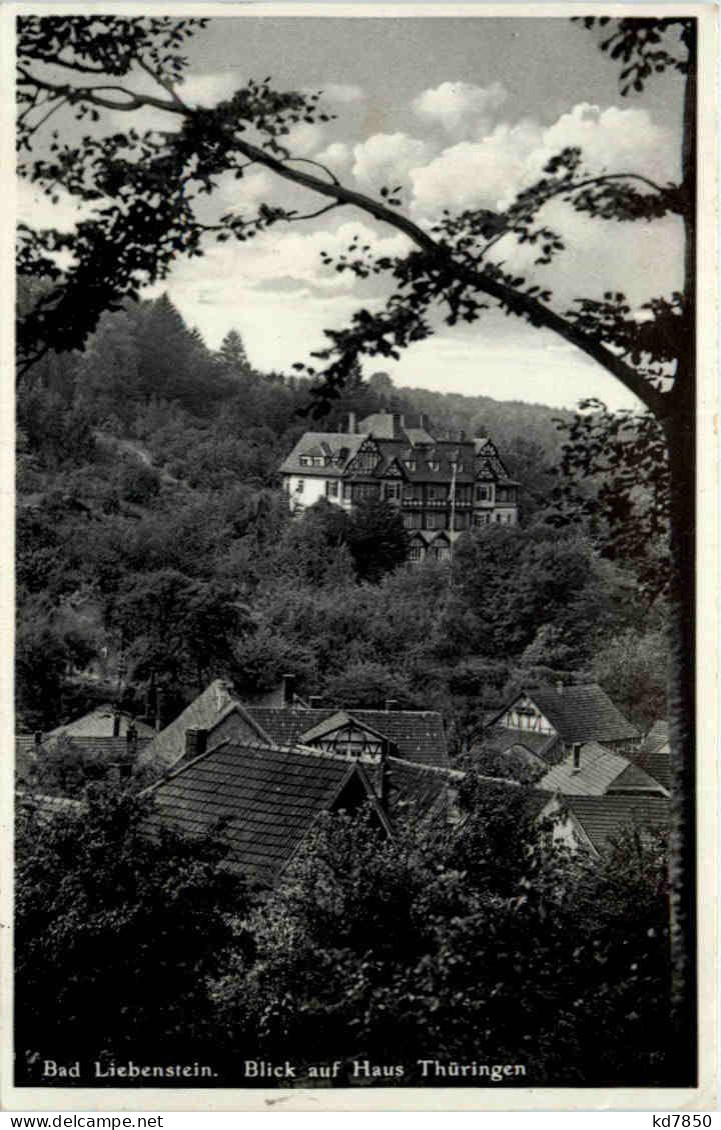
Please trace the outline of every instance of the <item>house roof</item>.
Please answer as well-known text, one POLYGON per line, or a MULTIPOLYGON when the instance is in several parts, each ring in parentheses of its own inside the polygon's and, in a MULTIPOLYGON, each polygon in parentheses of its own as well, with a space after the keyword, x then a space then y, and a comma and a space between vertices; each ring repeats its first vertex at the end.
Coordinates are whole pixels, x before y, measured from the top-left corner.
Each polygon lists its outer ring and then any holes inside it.
POLYGON ((316 475, 324 478, 344 476, 363 443, 372 442, 381 457, 373 469, 353 473, 353 477, 361 480, 376 481, 384 477, 393 463, 397 461, 405 479, 411 482, 445 484, 473 484, 479 475, 485 480, 518 485, 507 477, 505 468, 491 441, 487 440, 479 447, 478 442, 471 439, 462 441, 436 440, 417 422, 406 416, 404 425, 394 433, 393 414, 377 413, 360 422, 361 432, 353 434, 341 433, 305 432, 279 468, 282 474, 316 475), (301 457, 321 457, 325 458, 323 466, 314 467, 301 462, 301 457))
POLYGON ((651 776, 666 788, 670 788, 671 782, 671 760, 670 739, 668 722, 664 720, 658 720, 647 735, 642 743, 640 751, 640 758, 644 767, 651 776))
MULTIPOLYGON (((115 714, 115 708, 108 702, 97 707, 92 711, 71 722, 59 726, 48 732, 47 737, 63 734, 70 737, 112 737, 113 733, 115 714)), ((133 722, 139 737, 155 737, 155 732, 151 726, 136 720, 130 715, 120 711, 120 736, 125 736, 129 725, 133 722)))
POLYGON ((142 752, 137 764, 152 766, 160 770, 167 769, 183 757, 185 750, 185 732, 191 729, 204 729, 209 731, 233 709, 238 711, 257 736, 258 741, 273 745, 273 740, 240 702, 232 689, 225 680, 217 679, 186 707, 184 711, 155 736, 142 752))
POLYGON ((664 796, 639 796, 618 794, 614 793, 599 797, 567 797, 565 803, 582 828, 594 849, 599 852, 611 845, 627 830, 637 828, 647 842, 653 830, 667 829, 669 818, 669 799, 664 796))
MULTIPOLYGON (((437 711, 379 710, 354 709, 344 712, 362 727, 367 727, 375 734, 385 737, 395 745, 399 757, 421 764, 447 768, 449 764, 446 740, 442 717, 437 711)), ((270 738, 277 744, 286 746, 298 743, 302 735, 306 735, 339 712, 337 706, 311 709, 249 707, 247 712, 270 738)))
POLYGON ((494 726, 487 730, 473 745, 470 751, 472 755, 479 755, 486 752, 493 754, 501 754, 512 748, 523 748, 531 754, 536 762, 543 759, 544 753, 556 742, 556 734, 546 734, 530 731, 515 731, 502 726, 494 726))
POLYGON ((343 798, 353 799, 349 787, 354 784, 356 796, 373 798, 371 787, 360 765, 346 758, 323 752, 234 743, 225 742, 178 769, 146 792, 154 798, 154 811, 147 822, 150 830, 165 822, 188 835, 203 835, 223 821, 222 836, 230 844, 233 864, 264 882, 272 881, 288 863, 321 813, 343 806, 343 798))
MULTIPOLYGON (((75 735, 59 734, 48 738, 43 744, 43 748, 51 748, 64 738, 75 748, 96 753, 105 760, 110 761, 121 760, 129 755, 130 748, 126 737, 91 737, 83 735, 75 735)), ((153 739, 147 736, 137 738, 136 750, 139 755, 150 743, 153 739)))
POLYGON ((582 743, 580 751, 580 765, 578 769, 574 769, 574 756, 570 755, 553 767, 538 783, 538 789, 550 792, 558 792, 566 796, 602 796, 611 790, 622 792, 661 792, 658 784, 626 758, 609 751, 596 741, 582 743))
POLYGON ((314 473, 326 477, 341 476, 345 467, 357 453, 359 448, 368 439, 367 435, 336 433, 306 432, 298 441, 280 467, 281 474, 301 473, 305 475, 314 473), (315 468, 300 463, 300 456, 327 455, 338 458, 338 463, 315 468))
MULTIPOLYGON (((591 741, 606 742, 638 738, 639 732, 621 713, 598 684, 564 686, 560 691, 555 687, 542 687, 524 690, 521 694, 525 694, 538 708, 566 743, 591 741)), ((522 695, 518 695, 494 717, 499 718, 522 695)))

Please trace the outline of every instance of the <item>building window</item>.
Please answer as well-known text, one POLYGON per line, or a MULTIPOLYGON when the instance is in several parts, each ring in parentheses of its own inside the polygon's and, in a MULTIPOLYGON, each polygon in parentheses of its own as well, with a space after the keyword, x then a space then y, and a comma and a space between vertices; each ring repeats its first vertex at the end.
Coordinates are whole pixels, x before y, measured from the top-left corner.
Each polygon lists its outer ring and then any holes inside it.
POLYGON ((441 530, 446 528, 446 514, 442 511, 437 511, 435 512, 431 512, 425 515, 425 528, 429 530, 441 530))
POLYGON ((352 497, 354 501, 370 498, 379 498, 379 484, 375 483, 356 483, 352 485, 352 497))
POLYGON ((325 461, 324 457, 320 456, 315 456, 312 461, 314 466, 318 467, 322 467, 325 465, 325 461))
POLYGON ((448 497, 448 492, 445 485, 429 485, 427 489, 428 491, 428 498, 431 500, 446 500, 448 497))
POLYGON ((512 503, 516 503, 517 499, 517 487, 502 487, 498 486, 496 490, 496 498, 497 502, 512 503))
POLYGON ((296 490, 296 493, 303 493, 305 483, 303 479, 299 479, 297 482, 295 490, 296 490))
POLYGON ((503 515, 499 512, 498 511, 495 515, 495 519, 496 523, 501 523, 503 520, 503 515))
POLYGON ((481 527, 489 524, 491 518, 490 514, 486 513, 476 513, 474 516, 474 525, 477 527, 481 527))
POLYGON ((334 480, 326 482, 326 496, 329 498, 338 498, 338 482, 334 480))
POLYGON ((415 511, 417 512, 403 513, 403 525, 405 529, 422 529, 422 513, 415 511))
POLYGON ((462 514, 454 514, 453 521, 453 529, 457 531, 468 529, 468 516, 467 512, 462 514))
POLYGON ((299 461, 301 466, 308 466, 312 465, 312 458, 306 455, 301 455, 299 461))
POLYGON ((350 500, 352 497, 352 485, 349 483, 343 483, 343 498, 346 500, 350 500))
POLYGON ((450 556, 450 546, 443 544, 432 547, 432 552, 434 557, 439 560, 447 560, 450 556))
POLYGON ((409 555, 409 559, 414 562, 418 562, 422 560, 423 556, 423 548, 419 545, 414 545, 410 547, 409 555))
POLYGON ((435 472, 440 472, 440 464, 436 459, 428 461, 428 467, 430 471, 435 472))
POLYGON ((401 482, 388 482, 384 484, 384 496, 386 500, 392 500, 396 501, 400 500, 401 494, 401 482))
POLYGON ((405 466, 408 471, 414 473, 417 469, 417 465, 415 460, 409 460, 405 462, 405 466))
POLYGON ((476 501, 490 501, 492 498, 492 489, 490 485, 482 484, 476 484, 476 501))

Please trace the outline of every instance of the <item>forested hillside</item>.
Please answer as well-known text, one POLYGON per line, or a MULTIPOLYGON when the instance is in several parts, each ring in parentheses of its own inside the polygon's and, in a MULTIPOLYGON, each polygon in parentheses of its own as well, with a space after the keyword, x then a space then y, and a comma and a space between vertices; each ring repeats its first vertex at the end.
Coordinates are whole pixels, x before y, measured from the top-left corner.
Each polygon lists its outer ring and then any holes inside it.
MULTIPOLYGON (((389 527, 381 508, 368 506, 349 522, 324 505, 292 524, 276 468, 308 425, 314 392, 306 379, 252 369, 237 331, 228 334, 217 352, 211 352, 165 297, 106 313, 85 352, 49 355, 26 373, 18 389, 17 727, 47 728, 120 694, 128 708, 152 718, 159 687, 167 720, 211 678, 225 674, 247 693, 271 688, 285 670, 297 672, 301 692, 326 694, 350 704, 374 704, 385 696, 445 711, 460 750, 488 709, 523 680, 598 678, 624 709, 643 725, 664 713, 664 605, 640 594, 637 574, 611 557, 605 531, 587 517, 559 531, 546 520, 563 438, 554 422, 558 409, 393 387, 386 374, 357 375, 316 428, 342 430, 349 410, 361 417, 382 408, 428 413, 439 436, 451 428, 494 436, 512 477, 521 481, 521 527, 478 531, 459 542, 451 570, 445 562, 403 567, 403 535, 389 527)), ((19 302, 33 302, 29 288, 19 302)))

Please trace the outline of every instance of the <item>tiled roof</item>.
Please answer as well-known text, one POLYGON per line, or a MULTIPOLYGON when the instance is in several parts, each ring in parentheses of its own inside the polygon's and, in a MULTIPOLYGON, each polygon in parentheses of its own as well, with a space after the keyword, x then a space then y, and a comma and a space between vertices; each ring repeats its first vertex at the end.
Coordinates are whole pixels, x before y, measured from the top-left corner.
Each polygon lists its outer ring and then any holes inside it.
POLYGON ((600 852, 619 838, 625 830, 636 828, 640 831, 643 839, 649 839, 651 830, 667 828, 669 819, 669 800, 663 796, 639 796, 616 794, 608 794, 601 797, 570 797, 566 799, 566 805, 583 829, 595 850, 600 852))
MULTIPOLYGON (((113 737, 115 711, 111 704, 103 704, 87 714, 69 723, 64 724, 53 729, 47 736, 53 736, 61 734, 71 737, 113 737)), ((124 737, 130 724, 134 723, 138 736, 155 737, 155 732, 151 726, 136 720, 130 715, 120 712, 120 736, 124 737)))
POLYGON ((272 881, 289 861, 321 813, 341 806, 345 797, 352 801, 351 783, 359 800, 370 793, 370 787, 360 765, 345 758, 325 753, 236 744, 228 742, 193 760, 150 789, 148 794, 154 798, 154 814, 149 821, 149 828, 166 823, 189 835, 199 835, 210 831, 222 820, 222 835, 230 844, 234 864, 265 882, 272 881))
MULTIPOLYGON (((362 726, 366 726, 394 743, 400 757, 424 765, 434 765, 445 769, 449 764, 443 721, 439 713, 430 711, 380 710, 353 709, 345 712, 362 726)), ((277 709, 249 707, 248 713, 275 743, 286 746, 298 743, 302 735, 337 713, 337 706, 314 709, 283 708, 277 709)))
POLYGON ((659 720, 654 725, 645 738, 641 746, 639 759, 649 774, 662 785, 666 788, 670 788, 671 782, 671 757, 669 727, 667 721, 659 720))
POLYGON ((258 741, 272 744, 272 741, 242 705, 232 689, 224 680, 218 679, 213 682, 172 722, 155 736, 143 752, 137 763, 162 771, 172 766, 185 755, 185 732, 190 729, 200 729, 211 730, 231 707, 237 709, 251 728, 258 741))
MULTIPOLYGON (((422 817, 446 817, 448 810, 449 787, 458 775, 429 766, 416 764, 396 757, 388 757, 386 765, 386 781, 384 806, 392 822, 407 814, 422 817)), ((380 766, 377 772, 369 775, 375 791, 380 798, 380 766)))
POLYGON ((497 753, 502 753, 513 747, 523 747, 536 757, 542 758, 546 749, 553 745, 556 739, 555 735, 544 734, 530 731, 518 731, 499 726, 494 726, 488 730, 474 744, 471 749, 471 754, 480 754, 484 752, 497 753))
MULTIPOLYGON (((48 738, 43 744, 45 748, 50 748, 63 738, 69 741, 71 745, 77 749, 96 753, 109 762, 126 758, 130 752, 130 747, 126 737, 95 737, 60 734, 48 738)), ((147 736, 137 738, 136 750, 139 755, 148 746, 153 739, 147 736)))
POLYGON ((667 793, 667 788, 658 779, 638 765, 630 762, 626 770, 611 784, 609 792, 643 793, 667 793))
MULTIPOLYGON (((348 462, 357 452, 362 443, 367 439, 367 435, 336 433, 306 432, 298 441, 279 469, 283 473, 317 474, 325 477, 340 476, 348 462), (314 447, 320 449, 322 443, 333 454, 342 458, 338 465, 331 464, 323 467, 308 467, 300 462, 301 455, 312 455, 314 447)), ((321 449, 316 454, 325 454, 321 449)))
POLYGON ((619 711, 602 688, 596 684, 564 686, 561 691, 554 687, 544 687, 528 689, 524 692, 545 716, 564 742, 569 743, 589 741, 606 742, 638 738, 638 731, 619 711))
POLYGON ((594 741, 581 744, 579 769, 574 769, 574 756, 570 755, 551 769, 538 783, 538 788, 550 792, 558 792, 567 796, 602 796, 611 790, 622 792, 660 792, 657 784, 640 769, 630 763, 628 759, 608 750, 594 741))

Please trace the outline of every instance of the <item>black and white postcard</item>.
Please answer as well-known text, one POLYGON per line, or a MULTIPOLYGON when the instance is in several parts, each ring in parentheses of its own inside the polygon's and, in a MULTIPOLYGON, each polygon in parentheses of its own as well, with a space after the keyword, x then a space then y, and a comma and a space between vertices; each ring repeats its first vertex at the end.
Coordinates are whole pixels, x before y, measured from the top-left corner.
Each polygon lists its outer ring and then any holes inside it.
POLYGON ((4 789, 7 939, 3 957, 5 1109, 262 1109, 284 1095, 284 1109, 711 1109, 715 1103, 716 682, 715 11, 711 5, 27 4, 2 6, 3 137, 6 173, 3 497, 7 552, 1 612, 6 626, 4 789))

